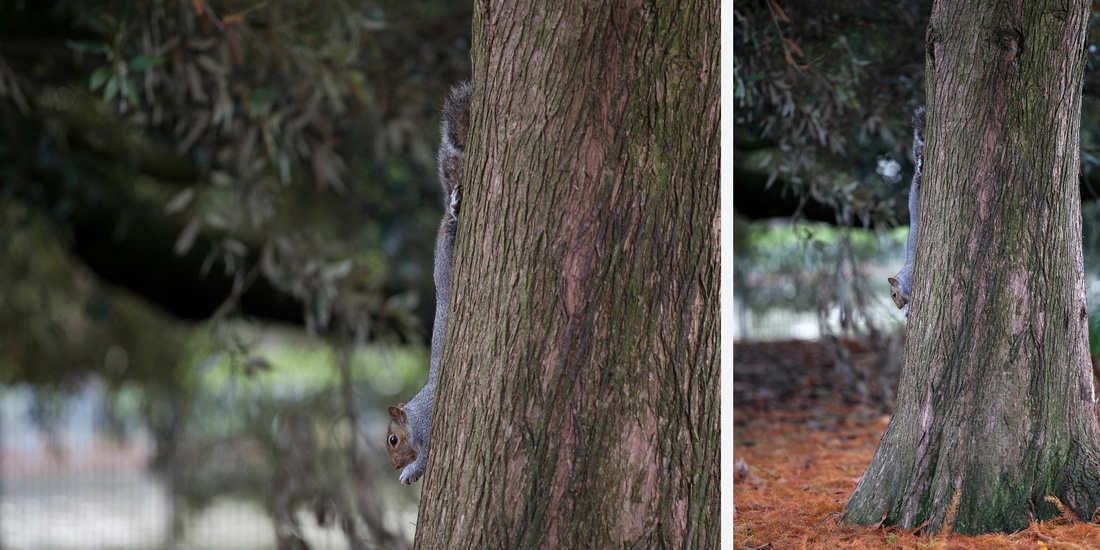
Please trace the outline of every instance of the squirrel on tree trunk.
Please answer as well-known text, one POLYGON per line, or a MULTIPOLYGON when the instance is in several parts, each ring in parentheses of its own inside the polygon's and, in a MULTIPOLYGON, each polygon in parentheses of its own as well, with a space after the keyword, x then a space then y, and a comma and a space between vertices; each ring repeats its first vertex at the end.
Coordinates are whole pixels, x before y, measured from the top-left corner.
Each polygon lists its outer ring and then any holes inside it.
POLYGON ((900 272, 894 277, 887 278, 891 288, 891 297, 899 309, 903 309, 907 317, 909 309, 913 266, 915 256, 922 168, 924 139, 925 109, 921 105, 914 113, 912 120, 914 136, 913 151, 916 168, 912 181, 908 203, 910 218, 910 228, 907 243, 907 260, 900 272))
POLYGON ((471 88, 468 82, 453 88, 442 110, 441 143, 438 158, 438 169, 444 197, 445 209, 435 247, 434 273, 437 295, 436 311, 432 335, 429 376, 426 385, 408 402, 387 408, 391 421, 387 436, 388 450, 395 469, 405 468, 398 477, 403 484, 410 484, 419 480, 423 475, 426 465, 431 416, 447 324, 454 244, 464 168, 466 143, 469 125, 469 104, 471 88))

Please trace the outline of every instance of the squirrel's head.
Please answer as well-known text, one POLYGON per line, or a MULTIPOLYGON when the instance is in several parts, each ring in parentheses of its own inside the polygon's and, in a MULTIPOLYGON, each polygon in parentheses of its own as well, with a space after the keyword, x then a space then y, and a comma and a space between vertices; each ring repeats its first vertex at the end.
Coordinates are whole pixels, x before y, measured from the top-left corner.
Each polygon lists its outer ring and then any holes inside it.
POLYGON ((909 297, 904 294, 900 286, 900 282, 895 278, 891 277, 887 279, 891 287, 891 296, 898 309, 902 309, 909 304, 909 297))
POLYGON ((394 468, 400 469, 414 462, 417 457, 418 453, 409 440, 409 425, 408 418, 404 409, 405 403, 395 406, 390 406, 388 410, 391 420, 387 436, 387 446, 394 468))

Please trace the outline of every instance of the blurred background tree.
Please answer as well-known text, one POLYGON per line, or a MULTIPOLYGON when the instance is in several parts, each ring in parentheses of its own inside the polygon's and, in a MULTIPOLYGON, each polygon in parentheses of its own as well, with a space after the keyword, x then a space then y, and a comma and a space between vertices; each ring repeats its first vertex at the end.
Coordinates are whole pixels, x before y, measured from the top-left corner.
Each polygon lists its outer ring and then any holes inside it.
POLYGON ((156 462, 182 496, 197 504, 229 489, 259 496, 271 510, 280 546, 297 540, 295 509, 311 507, 320 523, 338 523, 351 540, 406 545, 393 526, 384 524, 371 477, 393 476, 384 452, 363 436, 365 413, 411 394, 427 370, 423 346, 433 311, 431 256, 442 203, 434 170, 439 107, 447 88, 469 76, 470 2, 443 0, 370 1, 270 0, 4 2, 0 6, 0 382, 6 387, 29 385, 43 395, 68 392, 92 378, 103 381, 110 403, 140 411, 156 437, 156 462), (318 337, 330 347, 321 365, 330 375, 308 375, 291 399, 259 381, 295 360, 266 356, 262 342, 299 340, 294 330, 268 331, 268 327, 288 324, 318 337), (403 351, 396 356, 362 351, 380 343, 403 351))

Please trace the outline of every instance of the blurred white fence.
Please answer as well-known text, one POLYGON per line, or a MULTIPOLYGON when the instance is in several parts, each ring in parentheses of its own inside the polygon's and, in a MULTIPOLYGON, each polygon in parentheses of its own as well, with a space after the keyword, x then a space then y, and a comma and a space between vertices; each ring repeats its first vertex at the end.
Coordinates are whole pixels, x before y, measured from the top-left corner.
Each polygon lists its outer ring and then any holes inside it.
MULTIPOLYGON (((7 550, 68 550, 176 548, 243 550, 275 548, 275 528, 269 513, 258 503, 242 499, 218 498, 202 509, 194 512, 176 504, 168 481, 148 469, 155 452, 155 441, 139 423, 127 427, 122 438, 105 433, 102 389, 90 382, 66 400, 48 433, 35 420, 35 393, 27 387, 0 387, 0 548, 7 550)), ((322 528, 303 514, 301 536, 315 549, 348 548, 346 537, 338 527, 322 528)))

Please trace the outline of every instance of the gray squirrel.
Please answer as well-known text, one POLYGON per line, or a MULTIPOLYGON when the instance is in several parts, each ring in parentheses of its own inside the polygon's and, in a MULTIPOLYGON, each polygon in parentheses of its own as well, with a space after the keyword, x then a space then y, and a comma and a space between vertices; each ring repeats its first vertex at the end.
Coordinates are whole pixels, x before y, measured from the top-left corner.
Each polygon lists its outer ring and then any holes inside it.
POLYGON ((435 252, 434 275, 437 302, 432 337, 429 375, 427 383, 409 402, 387 408, 391 420, 387 437, 388 449, 395 470, 404 468, 399 477, 402 484, 410 484, 419 480, 425 472, 430 431, 431 413, 439 371, 448 318, 454 243, 461 194, 469 120, 470 83, 466 82, 453 88, 442 109, 441 142, 437 162, 445 203, 445 210, 437 236, 435 252))
POLYGON ((907 317, 909 309, 912 275, 916 246, 919 205, 919 196, 921 183, 924 139, 925 109, 921 105, 913 114, 912 122, 914 135, 913 150, 916 168, 912 181, 908 203, 910 218, 910 227, 907 243, 907 260, 900 272, 894 277, 887 278, 891 288, 891 297, 899 309, 903 309, 907 317))

